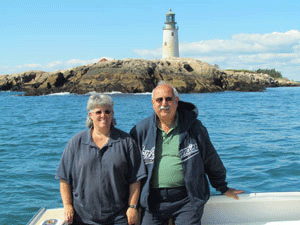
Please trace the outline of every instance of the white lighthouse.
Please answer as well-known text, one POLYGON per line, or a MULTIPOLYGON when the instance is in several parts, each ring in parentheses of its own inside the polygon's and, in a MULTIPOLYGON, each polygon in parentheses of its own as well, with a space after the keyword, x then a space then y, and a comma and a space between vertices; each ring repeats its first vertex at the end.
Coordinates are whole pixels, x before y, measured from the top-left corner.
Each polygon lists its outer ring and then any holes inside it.
POLYGON ((178 34, 178 25, 176 28, 175 15, 171 10, 166 14, 166 20, 165 25, 163 29, 163 49, 162 58, 173 57, 179 57, 179 53, 178 34))

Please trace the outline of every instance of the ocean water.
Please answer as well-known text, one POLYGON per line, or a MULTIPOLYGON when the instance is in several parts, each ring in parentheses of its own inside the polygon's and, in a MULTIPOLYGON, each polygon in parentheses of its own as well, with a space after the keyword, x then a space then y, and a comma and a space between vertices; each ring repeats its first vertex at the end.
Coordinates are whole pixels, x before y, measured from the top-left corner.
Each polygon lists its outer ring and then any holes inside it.
MULTIPOLYGON (((180 94, 181 100, 192 102, 198 107, 199 113, 198 117, 208 129, 211 140, 221 157, 227 169, 229 186, 234 188, 243 189, 248 193, 253 192, 279 192, 300 191, 300 87, 270 88, 263 92, 233 92, 194 94, 180 94)), ((59 183, 54 177, 62 153, 66 144, 73 135, 85 129, 86 105, 89 95, 74 95, 63 93, 58 95, 38 96, 22 96, 15 92, 0 92, 0 110, 1 114, 0 125, 0 224, 26 224, 40 207, 51 208, 62 207, 59 190, 59 183)), ((115 103, 115 115, 117 122, 117 127, 128 132, 135 123, 152 113, 151 94, 125 94, 111 93, 115 103)), ((212 189, 211 191, 213 195, 218 193, 212 189)))

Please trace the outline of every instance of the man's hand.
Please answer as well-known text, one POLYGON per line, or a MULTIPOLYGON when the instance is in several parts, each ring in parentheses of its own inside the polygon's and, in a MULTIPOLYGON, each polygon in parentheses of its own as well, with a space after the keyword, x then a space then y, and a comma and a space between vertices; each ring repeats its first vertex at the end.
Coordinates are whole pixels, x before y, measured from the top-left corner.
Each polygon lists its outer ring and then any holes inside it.
POLYGON ((229 197, 231 197, 237 200, 239 199, 238 194, 241 194, 245 192, 241 190, 238 190, 230 188, 224 193, 222 194, 225 195, 229 197))
POLYGON ((138 209, 132 208, 128 208, 126 213, 128 222, 129 225, 137 225, 139 221, 139 216, 138 209))

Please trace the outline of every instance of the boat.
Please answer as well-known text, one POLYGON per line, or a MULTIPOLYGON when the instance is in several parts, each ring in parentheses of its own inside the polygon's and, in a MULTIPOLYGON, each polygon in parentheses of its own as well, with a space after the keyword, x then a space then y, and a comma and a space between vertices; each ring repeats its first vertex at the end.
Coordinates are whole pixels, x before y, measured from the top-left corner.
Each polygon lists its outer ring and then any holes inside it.
MULTIPOLYGON (((243 194, 239 195, 240 199, 238 200, 221 195, 211 196, 211 197, 205 206, 204 212, 202 220, 202 225, 286 225, 300 225, 300 192, 271 192, 269 193, 257 193, 243 194)), ((27 225, 65 225, 63 213, 63 208, 47 209, 41 208, 29 222, 27 225)))
POLYGON ((42 208, 33 216, 33 218, 26 224, 29 225, 68 225, 68 223, 64 221, 64 215, 63 208, 48 209, 42 208))
POLYGON ((281 225, 285 224, 290 225, 300 224, 300 192, 272 192, 268 193, 257 193, 243 194, 239 195, 240 199, 238 200, 224 196, 211 196, 205 207, 202 220, 202 224, 209 225, 217 225, 221 224, 226 225, 281 225))

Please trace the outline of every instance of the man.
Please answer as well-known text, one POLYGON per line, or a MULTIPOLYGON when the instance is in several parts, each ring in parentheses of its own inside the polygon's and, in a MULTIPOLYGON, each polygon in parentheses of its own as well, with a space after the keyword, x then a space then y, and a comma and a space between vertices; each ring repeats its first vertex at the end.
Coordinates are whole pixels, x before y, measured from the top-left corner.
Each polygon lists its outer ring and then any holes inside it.
POLYGON ((209 198, 210 194, 208 178, 212 186, 225 195, 238 199, 237 194, 243 193, 243 191, 232 189, 227 187, 226 176, 226 171, 219 157, 210 140, 206 129, 197 118, 198 113, 196 108, 193 104, 180 101, 176 89, 165 83, 161 83, 152 91, 152 102, 154 111, 153 115, 145 119, 132 128, 131 135, 137 142, 142 151, 143 158, 148 171, 148 177, 142 189, 140 200, 142 206, 145 210, 141 225, 155 225, 166 224, 169 219, 173 218, 175 225, 186 225, 201 224, 201 218, 203 213, 204 205, 209 198))

